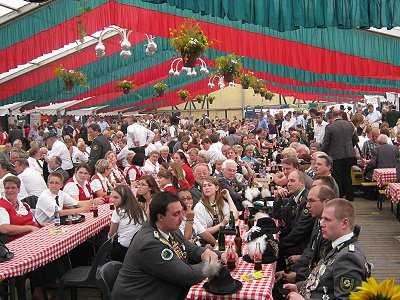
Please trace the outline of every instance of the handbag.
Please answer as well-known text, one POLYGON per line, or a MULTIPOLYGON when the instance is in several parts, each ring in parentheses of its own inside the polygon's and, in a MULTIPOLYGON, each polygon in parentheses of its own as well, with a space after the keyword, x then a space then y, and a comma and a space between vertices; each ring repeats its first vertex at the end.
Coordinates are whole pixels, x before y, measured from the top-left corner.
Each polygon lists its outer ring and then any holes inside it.
POLYGON ((0 244, 0 263, 10 260, 14 257, 14 254, 11 252, 9 250, 5 244, 1 243, 0 244))

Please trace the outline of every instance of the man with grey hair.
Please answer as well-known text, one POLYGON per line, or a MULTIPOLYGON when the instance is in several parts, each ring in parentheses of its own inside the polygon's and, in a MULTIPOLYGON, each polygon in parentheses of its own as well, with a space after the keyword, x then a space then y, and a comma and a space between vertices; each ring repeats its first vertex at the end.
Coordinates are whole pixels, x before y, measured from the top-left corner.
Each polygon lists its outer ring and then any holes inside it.
POLYGON ((210 176, 210 172, 207 164, 203 163, 199 163, 194 166, 193 171, 195 182, 190 188, 190 191, 193 197, 193 207, 198 203, 201 197, 202 185, 205 177, 210 176))
POLYGON ((62 168, 62 161, 60 157, 56 156, 52 156, 48 161, 48 165, 50 170, 50 173, 57 172, 61 174, 63 176, 64 180, 64 185, 66 182, 70 177, 67 171, 63 169, 62 168))
POLYGON ((332 178, 334 182, 334 188, 333 190, 335 194, 335 197, 338 198, 339 196, 339 188, 337 184, 335 179, 333 178, 331 174, 333 165, 333 161, 332 160, 327 154, 323 152, 319 152, 319 153, 316 157, 314 169, 315 169, 315 175, 319 175, 332 177, 332 178))
POLYGON ((242 189, 242 184, 236 179, 236 175, 237 165, 235 161, 231 159, 226 159, 222 164, 222 172, 215 177, 219 181, 221 190, 226 189, 229 193, 238 210, 244 210, 242 203, 242 194, 240 193, 242 189))
POLYGON ((388 137, 383 134, 379 134, 378 139, 379 146, 374 149, 373 148, 371 160, 367 164, 366 172, 371 171, 376 168, 393 168, 396 164, 399 157, 400 157, 399 150, 395 145, 388 144, 388 137))

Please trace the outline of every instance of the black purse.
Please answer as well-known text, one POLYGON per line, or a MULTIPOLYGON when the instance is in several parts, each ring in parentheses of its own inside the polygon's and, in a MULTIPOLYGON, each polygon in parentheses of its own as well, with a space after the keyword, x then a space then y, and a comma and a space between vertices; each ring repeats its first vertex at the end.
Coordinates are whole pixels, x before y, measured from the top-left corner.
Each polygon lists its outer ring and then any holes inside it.
POLYGON ((3 262, 10 260, 14 257, 14 254, 11 252, 9 250, 4 243, 0 243, 0 263, 3 262))

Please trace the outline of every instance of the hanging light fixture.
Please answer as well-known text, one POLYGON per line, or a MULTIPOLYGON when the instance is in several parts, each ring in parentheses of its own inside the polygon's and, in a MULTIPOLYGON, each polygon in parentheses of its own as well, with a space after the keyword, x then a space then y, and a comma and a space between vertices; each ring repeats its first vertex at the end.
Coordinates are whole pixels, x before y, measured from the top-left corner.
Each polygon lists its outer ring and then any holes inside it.
MULTIPOLYGON (((120 56, 125 59, 129 59, 132 54, 130 50, 131 44, 128 39, 130 34, 132 33, 132 30, 123 29, 113 25, 108 27, 102 31, 99 37, 99 41, 95 48, 97 58, 103 58, 105 55, 105 46, 102 42, 103 37, 108 33, 112 31, 118 32, 122 39, 120 42, 121 49, 120 56)), ((154 41, 154 37, 151 35, 146 35, 148 42, 146 49, 146 55, 151 56, 157 49, 157 45, 154 41)))
MULTIPOLYGON (((215 83, 216 81, 219 83, 217 83, 220 89, 224 89, 226 87, 225 82, 224 76, 222 75, 212 75, 209 80, 208 85, 208 87, 212 89, 215 88, 215 83)), ((229 87, 233 87, 236 85, 234 81, 230 81, 228 85, 229 87)))
MULTIPOLYGON (((187 67, 183 66, 183 59, 182 57, 178 57, 172 61, 169 73, 172 76, 178 77, 183 72, 185 72, 188 77, 195 77, 197 74, 195 67, 187 67), (179 71, 179 68, 182 63, 182 67, 179 71)), ((209 71, 206 64, 204 60, 200 58, 195 59, 201 62, 200 73, 204 75, 208 75, 209 71)))

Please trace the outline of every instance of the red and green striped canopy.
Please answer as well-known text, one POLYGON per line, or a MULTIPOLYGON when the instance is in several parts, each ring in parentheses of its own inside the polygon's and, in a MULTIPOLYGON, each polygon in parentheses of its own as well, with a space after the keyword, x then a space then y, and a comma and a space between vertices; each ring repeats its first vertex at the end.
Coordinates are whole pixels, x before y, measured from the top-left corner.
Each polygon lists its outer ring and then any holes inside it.
MULTIPOLYGON (((244 67, 255 72, 256 76, 265 80, 268 89, 273 92, 303 100, 324 101, 355 101, 367 94, 383 95, 387 92, 400 92, 400 42, 398 38, 382 35, 359 29, 340 29, 353 27, 386 26, 390 28, 400 24, 400 1, 379 1, 381 7, 370 8, 372 0, 337 1, 301 0, 297 1, 215 0, 204 1, 204 6, 194 4, 202 1, 141 1, 123 0, 117 1, 87 0, 86 4, 92 9, 81 17, 89 35, 111 25, 134 30, 129 39, 132 45, 132 56, 128 61, 120 58, 119 36, 104 41, 106 48, 106 58, 96 59, 94 46, 73 53, 56 61, 41 65, 34 70, 0 85, 0 102, 6 104, 22 100, 36 100, 29 105, 36 106, 92 96, 90 100, 81 103, 72 108, 89 107, 108 104, 107 110, 130 108, 134 110, 150 110, 161 107, 176 105, 182 102, 176 93, 180 88, 188 89, 192 95, 213 92, 207 86, 208 78, 202 75, 192 78, 184 76, 170 77, 168 73, 172 60, 178 55, 168 43, 169 29, 178 27, 185 18, 193 17, 199 21, 206 35, 215 41, 203 57, 209 66, 213 66, 213 60, 218 56, 233 52, 241 57, 244 67), (87 74, 90 88, 77 87, 67 93, 53 71, 60 63, 69 69, 75 69, 87 74), (126 79, 134 81, 138 87, 137 92, 126 95, 114 90, 115 82, 126 79), (145 55, 146 40, 145 33, 155 35, 158 51, 150 58, 145 55), (158 80, 168 84, 169 92, 163 97, 154 97, 152 87, 158 80), (348 15, 333 13, 332 2, 351 5, 348 15), (364 10, 355 9, 357 4, 361 7, 366 4, 370 12, 367 19, 364 10), (283 14, 285 2, 293 18, 283 14), (317 12, 318 3, 325 3, 320 7, 321 17, 317 12)), ((6 72, 78 39, 79 1, 60 0, 0 27, 0 73, 6 72)), ((347 11, 343 6, 337 11, 347 11)))

